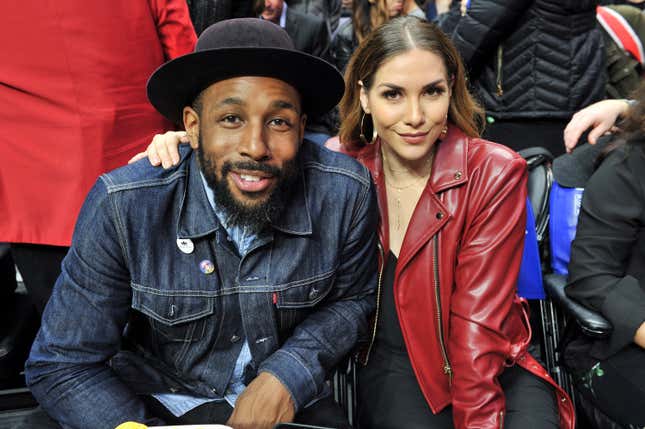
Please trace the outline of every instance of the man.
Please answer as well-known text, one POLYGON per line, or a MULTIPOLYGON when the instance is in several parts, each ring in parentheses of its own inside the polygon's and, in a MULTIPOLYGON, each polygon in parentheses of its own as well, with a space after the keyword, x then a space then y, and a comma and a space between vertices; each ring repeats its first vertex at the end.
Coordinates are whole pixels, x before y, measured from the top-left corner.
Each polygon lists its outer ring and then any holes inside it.
POLYGON ((287 32, 267 21, 252 18, 221 21, 202 32, 194 52, 161 66, 148 81, 148 96, 158 111, 172 121, 182 120, 190 139, 190 149, 184 150, 179 165, 169 171, 155 168, 142 161, 101 176, 87 198, 76 226, 74 237, 26 367, 27 383, 44 409, 65 428, 113 428, 125 420, 149 424, 226 423, 236 428, 270 428, 278 421, 349 427, 341 411, 331 400, 325 380, 338 361, 352 350, 361 334, 367 331, 367 315, 373 310, 376 279, 376 201, 368 172, 353 160, 302 140, 307 114, 328 109, 339 101, 344 85, 340 75, 329 63, 295 50, 287 32), (316 75, 316 85, 312 85, 308 76, 316 75))
POLYGON ((329 33, 333 34, 338 27, 341 10, 343 3, 349 3, 351 7, 351 0, 289 0, 289 7, 302 13, 314 15, 324 19, 328 27, 329 33))
POLYGON ((302 13, 288 7, 284 0, 263 0, 264 5, 262 9, 262 1, 258 2, 261 10, 260 17, 283 27, 292 39, 296 49, 324 59, 328 59, 330 40, 330 33, 327 26, 322 18, 314 15, 302 13))

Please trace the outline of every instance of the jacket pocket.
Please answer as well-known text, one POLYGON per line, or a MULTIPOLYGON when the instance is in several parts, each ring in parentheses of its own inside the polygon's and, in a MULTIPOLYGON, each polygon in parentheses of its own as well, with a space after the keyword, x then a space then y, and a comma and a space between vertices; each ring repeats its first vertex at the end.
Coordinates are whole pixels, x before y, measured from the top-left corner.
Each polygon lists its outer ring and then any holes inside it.
POLYGON ((274 294, 274 302, 276 309, 276 319, 281 340, 288 337, 295 326, 296 326, 310 313, 314 311, 314 307, 322 301, 329 293, 333 285, 334 272, 328 275, 318 276, 293 283, 283 289, 278 290, 274 294))
POLYGON ((205 331, 207 318, 214 313, 214 297, 204 296, 192 294, 188 291, 166 291, 138 286, 133 286, 132 308, 148 316, 154 332, 160 336, 159 340, 173 342, 194 342, 202 339, 205 331))

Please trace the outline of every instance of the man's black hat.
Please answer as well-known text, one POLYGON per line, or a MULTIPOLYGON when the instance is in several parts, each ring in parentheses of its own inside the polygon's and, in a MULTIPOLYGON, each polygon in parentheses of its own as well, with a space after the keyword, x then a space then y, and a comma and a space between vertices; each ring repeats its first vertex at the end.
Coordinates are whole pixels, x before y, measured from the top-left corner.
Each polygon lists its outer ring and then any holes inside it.
POLYGON ((151 76, 147 85, 148 98, 154 107, 167 118, 176 123, 182 123, 182 112, 184 107, 190 105, 198 94, 212 84, 229 78, 245 76, 256 76, 276 78, 293 86, 301 95, 304 113, 316 114, 325 113, 338 103, 344 90, 343 78, 335 67, 320 58, 296 50, 288 34, 276 24, 257 18, 240 18, 217 22, 209 27, 200 35, 194 52, 177 58, 162 65, 151 76))

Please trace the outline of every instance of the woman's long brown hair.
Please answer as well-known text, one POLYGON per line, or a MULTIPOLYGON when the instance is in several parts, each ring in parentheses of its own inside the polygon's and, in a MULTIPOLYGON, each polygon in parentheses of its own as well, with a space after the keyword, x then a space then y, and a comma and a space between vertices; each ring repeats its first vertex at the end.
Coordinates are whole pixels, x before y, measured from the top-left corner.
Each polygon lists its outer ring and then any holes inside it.
POLYGON ((349 149, 357 149, 364 145, 360 140, 360 126, 363 113, 360 103, 360 87, 358 81, 362 82, 366 90, 370 89, 376 72, 383 63, 396 56, 413 49, 427 50, 437 55, 443 60, 447 73, 447 80, 452 83, 452 93, 449 106, 448 119, 468 135, 474 137, 479 136, 484 124, 483 110, 472 97, 467 88, 464 66, 456 49, 448 37, 434 24, 415 17, 398 17, 372 31, 359 46, 350 59, 345 74, 345 92, 339 106, 341 123, 340 132, 340 141, 349 149))

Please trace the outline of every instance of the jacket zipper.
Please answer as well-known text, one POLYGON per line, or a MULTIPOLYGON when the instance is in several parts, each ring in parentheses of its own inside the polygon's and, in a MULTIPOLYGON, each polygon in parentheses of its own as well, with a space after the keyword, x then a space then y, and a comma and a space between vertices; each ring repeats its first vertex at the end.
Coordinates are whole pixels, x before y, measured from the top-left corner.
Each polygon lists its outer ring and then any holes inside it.
POLYGON ((433 260, 435 295, 437 311, 437 330, 444 362, 443 371, 448 377, 449 385, 452 385, 453 370, 450 364, 446 350, 442 328, 442 319, 441 315, 442 311, 440 297, 440 287, 438 261, 438 234, 433 238, 434 249, 433 260))
POLYGON ((377 288, 376 307, 375 317, 373 327, 372 333, 370 341, 363 363, 363 365, 367 365, 369 358, 370 353, 374 343, 375 339, 378 322, 380 311, 381 292, 381 288, 383 269, 385 262, 384 255, 384 251, 382 246, 380 242, 378 244, 378 248, 381 259, 381 263, 379 268, 377 288))
POLYGON ((499 97, 503 96, 502 77, 503 55, 503 47, 501 44, 498 46, 497 57, 497 75, 496 79, 497 95, 499 97))

